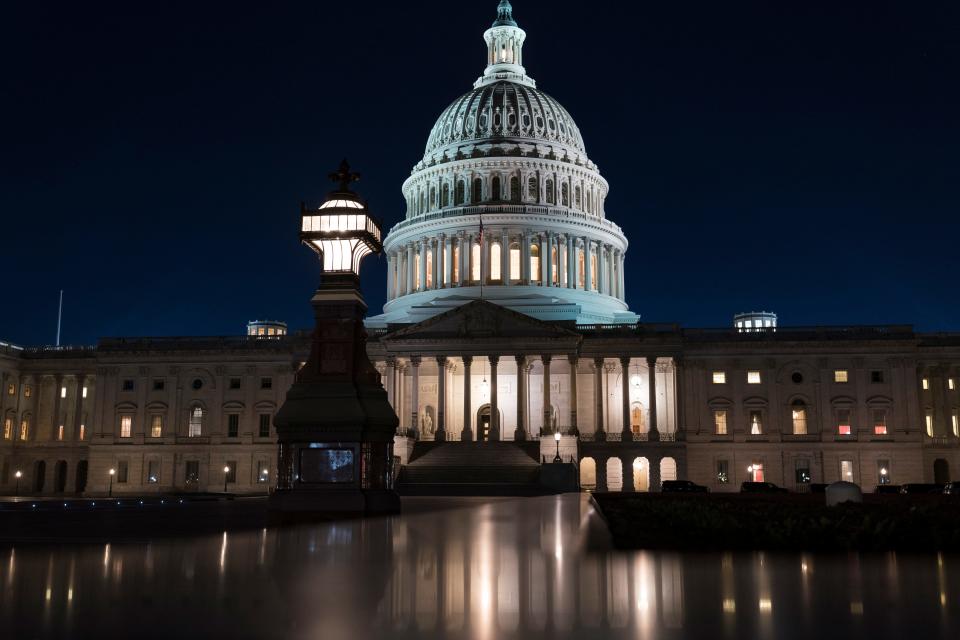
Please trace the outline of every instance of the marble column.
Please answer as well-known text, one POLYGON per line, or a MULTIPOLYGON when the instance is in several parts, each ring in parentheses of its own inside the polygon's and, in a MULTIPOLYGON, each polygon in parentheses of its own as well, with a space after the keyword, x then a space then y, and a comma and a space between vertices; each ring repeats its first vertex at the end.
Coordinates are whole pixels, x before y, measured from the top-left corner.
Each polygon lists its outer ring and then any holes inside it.
POLYGON ((591 255, 592 249, 590 240, 584 236, 583 240, 584 246, 584 290, 588 291, 592 290, 591 286, 592 272, 592 264, 591 255))
POLYGON ((625 275, 624 271, 625 267, 625 254, 621 253, 619 257, 619 287, 620 293, 619 298, 625 301, 625 275))
POLYGON ((490 233, 486 233, 481 237, 480 256, 480 282, 485 285, 489 283, 490 265, 490 248, 491 244, 490 239, 490 233))
POLYGON ((497 368, 499 356, 489 356, 491 372, 490 389, 490 423, 491 427, 489 440, 496 441, 500 440, 500 430, 497 391, 498 393, 497 368))
POLYGON ((436 359, 438 370, 437 403, 438 404, 437 413, 436 435, 435 439, 439 441, 446 441, 445 423, 446 403, 446 356, 437 356, 436 359))
POLYGON ((594 358, 594 381, 595 421, 595 439, 599 441, 606 441, 606 433, 604 429, 603 418, 603 377, 604 360, 601 356, 594 358))
POLYGON ((549 233, 543 232, 540 237, 541 255, 541 286, 550 286, 550 267, 551 261, 550 238, 549 233))
POLYGON ((427 283, 426 279, 427 273, 426 265, 427 261, 427 252, 429 245, 429 240, 426 238, 422 238, 419 242, 419 284, 418 291, 423 291, 427 290, 427 283))
POLYGON ((605 244, 599 242, 598 247, 598 258, 597 289, 600 294, 608 294, 607 288, 606 275, 607 267, 606 262, 607 248, 605 244))
POLYGON ((387 294, 387 301, 394 299, 395 295, 395 277, 396 259, 394 254, 390 253, 388 256, 388 271, 387 294))
POLYGON ((547 435, 552 433, 551 422, 552 414, 550 368, 552 356, 548 355, 542 355, 541 359, 543 367, 543 381, 542 428, 541 435, 547 435))
POLYGON ((570 370, 570 435, 579 435, 577 424, 577 407, 578 403, 577 388, 577 375, 578 357, 575 355, 569 355, 568 359, 570 370))
POLYGON ((414 248, 413 243, 408 243, 407 248, 406 271, 407 280, 406 293, 409 294, 415 292, 415 272, 414 274, 415 261, 414 248))
POLYGON ((568 289, 576 289, 576 250, 573 236, 568 233, 566 237, 567 255, 567 270, 566 285, 568 289))
POLYGON ((395 400, 396 393, 396 358, 393 356, 388 356, 385 363, 386 367, 385 372, 386 376, 386 389, 389 403, 396 413, 397 412, 397 408, 395 400))
POLYGON ((633 460, 634 459, 632 455, 624 455, 620 458, 622 470, 622 492, 631 492, 635 491, 634 479, 633 460))
POLYGON ((414 356, 410 359, 412 370, 412 379, 411 402, 410 412, 411 418, 411 425, 422 438, 418 417, 419 401, 419 371, 421 360, 420 356, 414 356))
POLYGON ((515 358, 517 367, 516 382, 516 427, 514 437, 515 441, 521 441, 526 440, 527 426, 524 419, 525 415, 526 399, 526 388, 524 377, 524 371, 527 359, 525 355, 517 355, 515 358))
POLYGON ((473 284, 473 261, 473 251, 472 251, 475 241, 474 235, 472 233, 467 235, 467 245, 464 250, 461 250, 461 254, 464 256, 465 263, 465 267, 463 275, 463 281, 468 284, 473 284))
MULTIPOLYGON (((649 425, 648 429, 649 433, 648 438, 651 441, 659 441, 659 433, 657 423, 656 368, 657 357, 647 357, 648 374, 649 406, 649 425)), ((652 483, 652 468, 651 470, 651 485, 652 483)))
POLYGON ((530 284, 531 275, 530 274, 530 238, 529 231, 524 231, 521 235, 521 245, 520 249, 521 261, 521 284, 527 285, 530 284))
POLYGON ((432 267, 432 289, 438 289, 442 288, 442 279, 443 275, 442 264, 442 250, 443 246, 441 234, 437 239, 431 239, 430 243, 433 248, 432 267))
POLYGON ((622 392, 622 441, 627 442, 632 441, 632 432, 630 416, 629 377, 630 357, 620 357, 621 372, 622 392))
POLYGON ((503 230, 501 237, 501 283, 504 285, 510 285, 510 272, 509 268, 510 262, 510 239, 507 230, 503 230))
POLYGON ((463 406, 463 426, 461 436, 461 441, 473 441, 472 422, 471 389, 471 372, 472 356, 462 356, 464 367, 463 406))
POLYGON ((453 265, 452 267, 453 245, 454 239, 449 237, 444 237, 444 286, 447 287, 452 286, 453 282, 453 265))

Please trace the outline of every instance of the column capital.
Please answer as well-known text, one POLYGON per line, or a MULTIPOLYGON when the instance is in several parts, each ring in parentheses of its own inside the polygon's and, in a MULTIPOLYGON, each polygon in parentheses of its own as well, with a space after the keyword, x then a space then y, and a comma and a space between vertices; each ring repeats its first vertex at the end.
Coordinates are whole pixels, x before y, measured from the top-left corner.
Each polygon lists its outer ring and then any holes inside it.
POLYGON ((648 367, 652 368, 656 365, 657 361, 657 356, 646 356, 646 360, 648 367))
POLYGON ((595 367, 599 370, 602 370, 604 363, 604 358, 599 356, 593 358, 593 363, 595 367))
POLYGON ((570 365, 575 366, 577 365, 579 360, 579 356, 575 354, 572 354, 567 356, 568 361, 570 365))
POLYGON ((497 365, 499 361, 500 357, 499 355, 489 355, 488 357, 490 365, 493 367, 497 365))
POLYGON ((385 359, 386 365, 390 367, 395 367, 397 363, 397 361, 396 356, 392 355, 388 355, 385 359))
POLYGON ((519 369, 526 365, 527 356, 525 355, 515 355, 515 360, 519 369))
POLYGON ((447 356, 443 355, 438 355, 440 356, 436 356, 436 361, 438 365, 442 367, 446 364, 447 360, 447 356))
POLYGON ((619 358, 621 366, 625 368, 625 369, 629 367, 631 359, 631 357, 629 356, 622 356, 619 358))
POLYGON ((420 365, 422 360, 421 356, 417 355, 418 356, 410 356, 409 360, 410 360, 411 365, 416 368, 420 365))
POLYGON ((550 354, 544 354, 540 356, 541 360, 544 365, 548 365, 551 363, 552 359, 552 355, 550 354))
POLYGON ((469 366, 471 365, 473 360, 473 356, 471 355, 463 355, 465 356, 461 356, 461 358, 465 366, 469 366))

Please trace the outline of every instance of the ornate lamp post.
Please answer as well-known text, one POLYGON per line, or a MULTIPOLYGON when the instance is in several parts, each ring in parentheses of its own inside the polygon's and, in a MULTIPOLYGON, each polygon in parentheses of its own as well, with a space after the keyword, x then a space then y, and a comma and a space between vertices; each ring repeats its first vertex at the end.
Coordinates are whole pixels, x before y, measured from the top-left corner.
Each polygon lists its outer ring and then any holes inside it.
POLYGON ((115 468, 110 468, 108 474, 109 472, 109 489, 108 496, 112 498, 112 492, 113 480, 116 472, 115 468))
POLYGON ((22 477, 22 473, 19 469, 15 472, 16 484, 16 491, 15 495, 19 497, 20 482, 22 477))
POLYGON ((225 466, 223 470, 224 474, 224 493, 227 493, 228 488, 227 487, 230 468, 229 466, 225 466))
POLYGON ((561 435, 558 429, 554 434, 554 438, 556 443, 556 453, 555 457, 553 461, 554 463, 558 463, 562 462, 560 455, 559 447, 561 439, 561 435))
POLYGON ((382 251, 380 222, 370 215, 365 202, 349 188, 359 177, 344 160, 330 178, 339 185, 316 210, 301 205, 301 241, 317 253, 322 263, 322 281, 312 299, 316 321, 309 359, 299 371, 275 420, 279 446, 277 486, 270 498, 271 508, 283 515, 397 513, 401 505, 392 485, 393 439, 399 422, 366 351, 366 333, 362 321, 367 309, 359 289, 359 269, 364 256, 382 251))

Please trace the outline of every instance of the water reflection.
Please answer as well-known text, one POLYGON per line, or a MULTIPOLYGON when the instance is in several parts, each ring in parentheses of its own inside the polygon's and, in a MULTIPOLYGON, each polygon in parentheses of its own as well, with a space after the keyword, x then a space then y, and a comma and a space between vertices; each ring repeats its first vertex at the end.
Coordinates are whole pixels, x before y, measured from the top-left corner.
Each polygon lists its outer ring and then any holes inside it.
POLYGON ((214 535, 179 541, 46 547, 34 545, 5 549, 7 562, 0 562, 0 623, 10 636, 129 637, 171 635, 188 620, 193 634, 319 638, 393 637, 524 638, 547 637, 701 637, 705 638, 804 637, 818 635, 948 637, 958 635, 958 604, 950 598, 960 574, 960 558, 951 555, 722 553, 710 554, 587 552, 584 547, 593 514, 586 498, 577 495, 520 500, 468 501, 465 506, 387 519, 214 535))

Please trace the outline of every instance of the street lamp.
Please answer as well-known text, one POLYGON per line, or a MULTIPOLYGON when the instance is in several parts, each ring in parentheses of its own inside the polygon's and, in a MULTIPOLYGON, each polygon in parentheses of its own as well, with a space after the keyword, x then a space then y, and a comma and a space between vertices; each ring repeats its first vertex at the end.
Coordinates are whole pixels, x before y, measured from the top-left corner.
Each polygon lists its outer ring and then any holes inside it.
POLYGON ((19 496, 20 481, 22 476, 22 472, 18 469, 15 473, 16 483, 16 496, 19 496))
POLYGON ((230 471, 230 467, 228 466, 224 466, 223 470, 224 474, 224 493, 228 492, 227 491, 228 475, 230 471))
POLYGON ((115 468, 110 468, 109 471, 109 489, 108 496, 112 498, 112 490, 113 480, 116 472, 115 468))
POLYGON ((556 453, 555 457, 553 461, 554 463, 558 463, 562 462, 560 455, 559 449, 559 445, 561 440, 561 435, 559 431, 554 432, 554 437, 556 444, 556 453))

